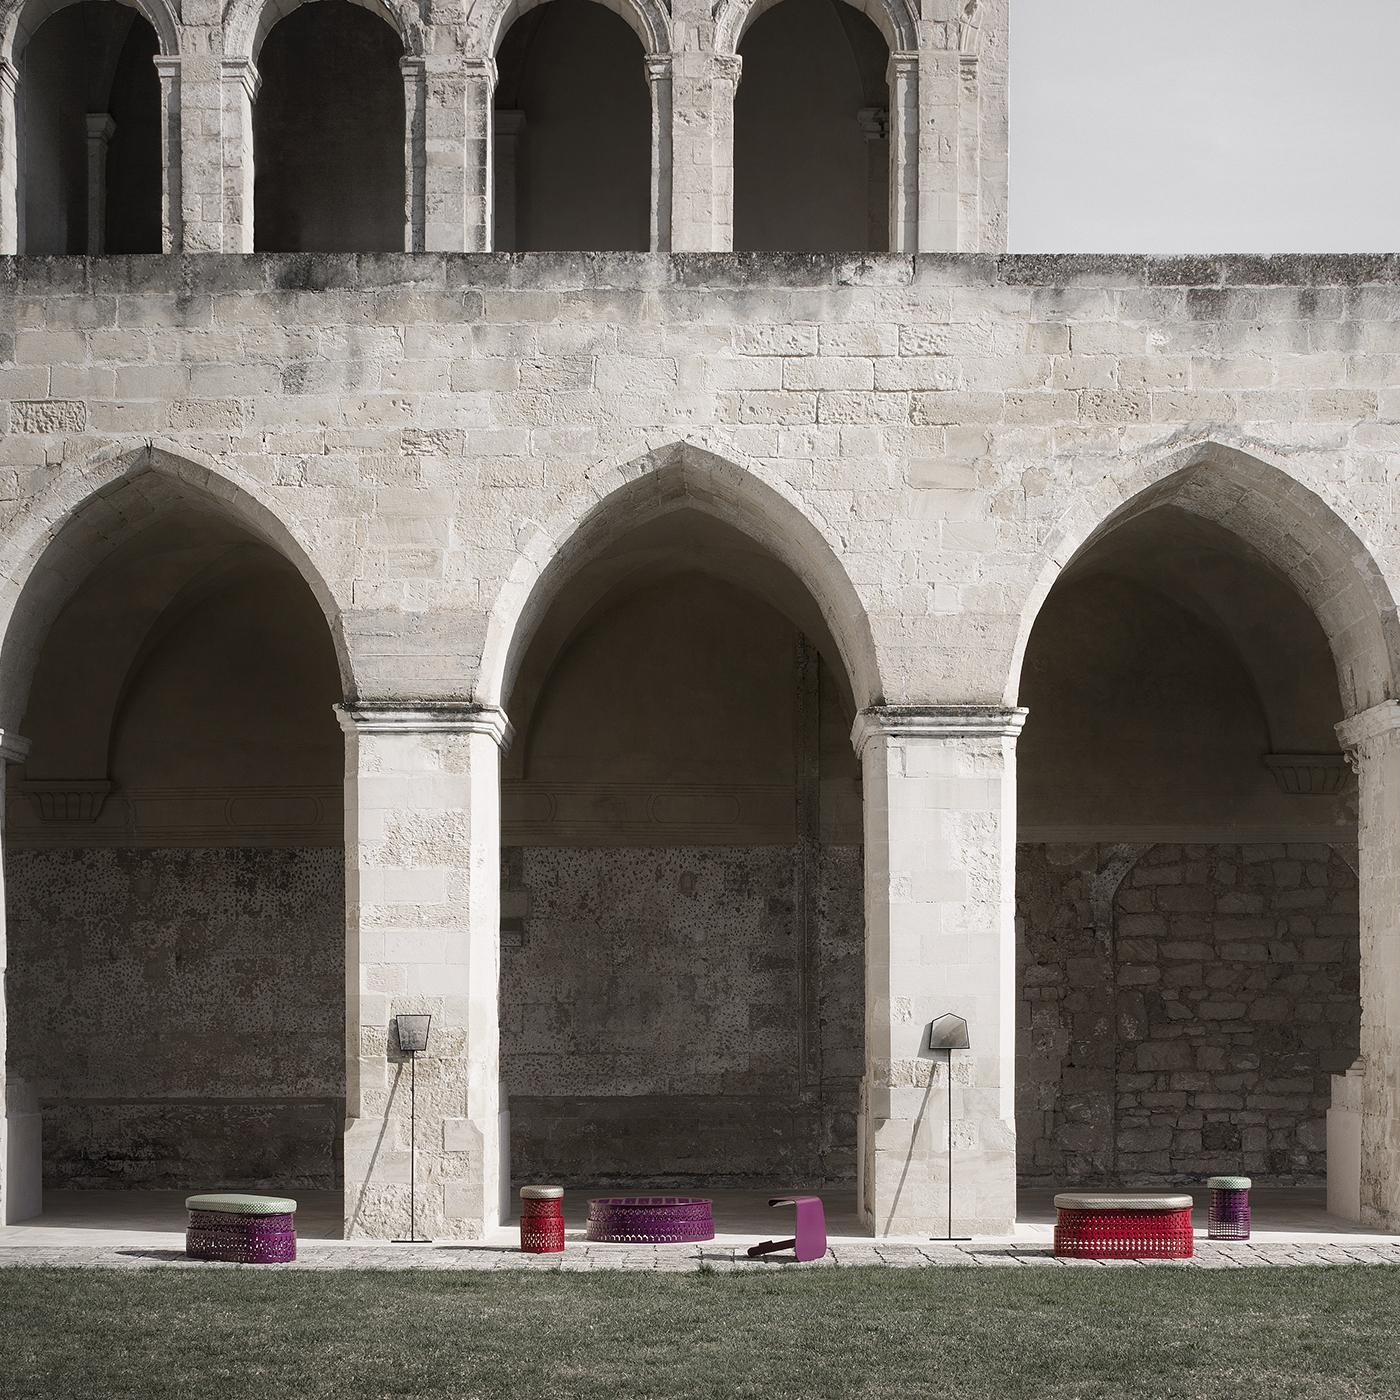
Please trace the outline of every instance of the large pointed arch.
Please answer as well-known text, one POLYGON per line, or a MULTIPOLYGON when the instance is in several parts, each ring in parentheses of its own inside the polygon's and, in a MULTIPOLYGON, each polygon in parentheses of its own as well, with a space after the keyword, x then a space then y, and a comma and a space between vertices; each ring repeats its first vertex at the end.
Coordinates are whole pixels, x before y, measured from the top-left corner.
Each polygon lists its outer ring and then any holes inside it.
POLYGON ((652 452, 605 477, 595 495, 535 529, 517 565, 497 596, 488 620, 477 700, 499 706, 510 693, 526 649, 540 622, 576 570, 630 530, 673 511, 688 508, 716 517, 762 545, 804 585, 819 609, 840 654, 857 708, 879 703, 883 697, 875 646, 866 612, 839 558, 821 531, 793 501, 743 467, 690 444, 678 443, 652 452))
POLYGON ((1317 493, 1283 469, 1239 448, 1207 441, 1148 464, 1118 485, 1105 481, 1105 491, 1117 491, 1112 499, 1083 494, 1057 525, 1044 562, 1020 615, 1005 695, 1014 704, 1029 636, 1053 585, 1066 568, 1106 534, 1147 511, 1166 504, 1213 522, 1238 537, 1290 583, 1313 611, 1331 646, 1344 711, 1349 716, 1396 697, 1400 668, 1400 619, 1392 592, 1375 558, 1354 527, 1317 493))
POLYGON ((195 505, 231 518, 287 559, 310 588, 326 620, 336 654, 343 690, 348 699, 357 695, 340 605, 302 543, 249 484, 235 481, 223 472, 151 445, 136 450, 97 459, 80 472, 64 475, 51 489, 34 500, 11 527, 0 558, 0 729, 13 728, 22 717, 40 648, 56 616, 94 566, 163 511, 178 505, 195 505))

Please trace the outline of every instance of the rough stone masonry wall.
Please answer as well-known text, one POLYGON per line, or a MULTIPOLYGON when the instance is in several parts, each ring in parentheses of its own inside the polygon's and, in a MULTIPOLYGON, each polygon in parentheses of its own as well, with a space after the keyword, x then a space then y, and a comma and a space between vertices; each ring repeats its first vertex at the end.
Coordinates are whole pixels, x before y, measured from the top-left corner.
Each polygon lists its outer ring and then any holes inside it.
POLYGON ((552 1179, 594 1184, 757 1185, 779 1190, 852 1182, 855 1174, 855 1117, 863 1048, 862 855, 857 847, 822 847, 804 919, 799 900, 799 856, 792 846, 522 848, 506 851, 504 901, 527 899, 527 915, 506 925, 502 956, 502 1062, 512 1118, 513 1172, 517 1180, 552 1179))
POLYGON ((1159 845, 1148 847, 1027 845, 1018 850, 1018 1157, 1023 1181, 1063 1185, 1187 1183, 1218 1172, 1245 1172, 1271 1184, 1312 1183, 1325 1179, 1325 1120, 1332 1074, 1345 1072, 1357 1055, 1359 1039, 1357 878, 1341 855, 1324 845, 1159 845))
POLYGON ((343 854, 337 849, 130 849, 62 847, 12 850, 5 861, 9 940, 10 1069, 36 1092, 43 1111, 45 1185, 57 1187, 308 1189, 337 1186, 344 1103, 343 854))

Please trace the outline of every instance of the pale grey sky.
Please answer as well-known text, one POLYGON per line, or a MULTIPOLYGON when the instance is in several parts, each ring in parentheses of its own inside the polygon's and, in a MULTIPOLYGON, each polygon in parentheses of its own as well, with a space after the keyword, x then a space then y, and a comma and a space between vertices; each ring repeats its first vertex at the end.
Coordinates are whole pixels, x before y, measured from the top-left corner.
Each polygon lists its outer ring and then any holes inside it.
POLYGON ((1011 0, 1011 247, 1018 251, 1400 251, 1400 0, 1011 0))

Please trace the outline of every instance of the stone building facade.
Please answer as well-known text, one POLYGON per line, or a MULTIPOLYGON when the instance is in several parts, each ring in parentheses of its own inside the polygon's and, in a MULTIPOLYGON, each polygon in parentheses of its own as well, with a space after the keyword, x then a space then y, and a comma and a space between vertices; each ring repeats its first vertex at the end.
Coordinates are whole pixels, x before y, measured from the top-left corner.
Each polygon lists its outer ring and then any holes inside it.
MULTIPOLYGON (((1356 1218, 1395 1226, 1400 732, 1392 453, 1400 437, 1400 263, 1389 257, 1006 257, 1005 11, 996 4, 871 5, 868 20, 888 52, 883 109, 861 15, 803 39, 849 44, 845 109, 880 157, 845 162, 862 218, 810 225, 859 249, 790 253, 743 130, 793 133, 803 112, 736 96, 788 6, 622 7, 649 91, 647 251, 609 251, 619 223, 577 252, 489 252, 541 238, 539 183, 570 160, 532 67, 591 22, 566 6, 471 6, 463 13, 325 4, 170 13, 145 0, 159 100, 154 159, 162 253, 116 253, 142 229, 110 107, 49 122, 42 80, 62 59, 64 9, 10 5, 0 111, 0 242, 24 255, 0 263, 0 750, 5 766, 4 1217, 33 1213, 43 1185, 343 1184, 348 1234, 393 1235, 408 1208, 408 1109, 393 1016, 430 1010, 433 1042, 419 1069, 419 1223, 436 1237, 474 1237, 494 1223, 509 1166, 589 1183, 852 1185, 875 1234, 943 1230, 944 1065, 922 1051, 927 1023, 947 1010, 968 1018, 973 1048, 952 1062, 957 1233, 1005 1230, 1019 1174, 1028 1181, 1180 1181, 1217 1168, 1327 1186, 1356 1218), (383 251, 387 215, 364 216, 267 137, 295 128, 296 102, 258 81, 295 67, 275 46, 313 23, 387 25, 401 47, 403 251, 383 251), (34 143, 78 131, 89 161, 36 163, 34 143), (256 252, 260 224, 293 250, 256 252)), ((365 156, 367 209, 386 189, 382 152, 365 156)), ((132 21, 106 73, 139 68, 132 21)), ((576 228, 602 229, 596 188, 588 188, 576 228)), ((326 52, 389 52, 362 32, 326 52)), ((324 148, 354 153, 338 110, 324 148)))

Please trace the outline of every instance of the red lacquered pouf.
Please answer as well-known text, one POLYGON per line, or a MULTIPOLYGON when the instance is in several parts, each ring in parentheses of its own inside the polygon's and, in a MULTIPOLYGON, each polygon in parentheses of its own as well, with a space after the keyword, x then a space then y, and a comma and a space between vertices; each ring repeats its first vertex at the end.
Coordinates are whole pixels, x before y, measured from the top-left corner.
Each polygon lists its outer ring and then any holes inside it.
POLYGON ((563 1188, 555 1186, 525 1186, 520 1189, 520 1248, 522 1252, 535 1253, 562 1252, 565 1247, 565 1230, 562 1206, 563 1188))
POLYGON ((1057 1215, 1054 1237, 1054 1254, 1058 1257, 1101 1259, 1172 1259, 1193 1257, 1192 1198, 1188 1195, 1149 1196, 1063 1193, 1054 1197, 1057 1215))

